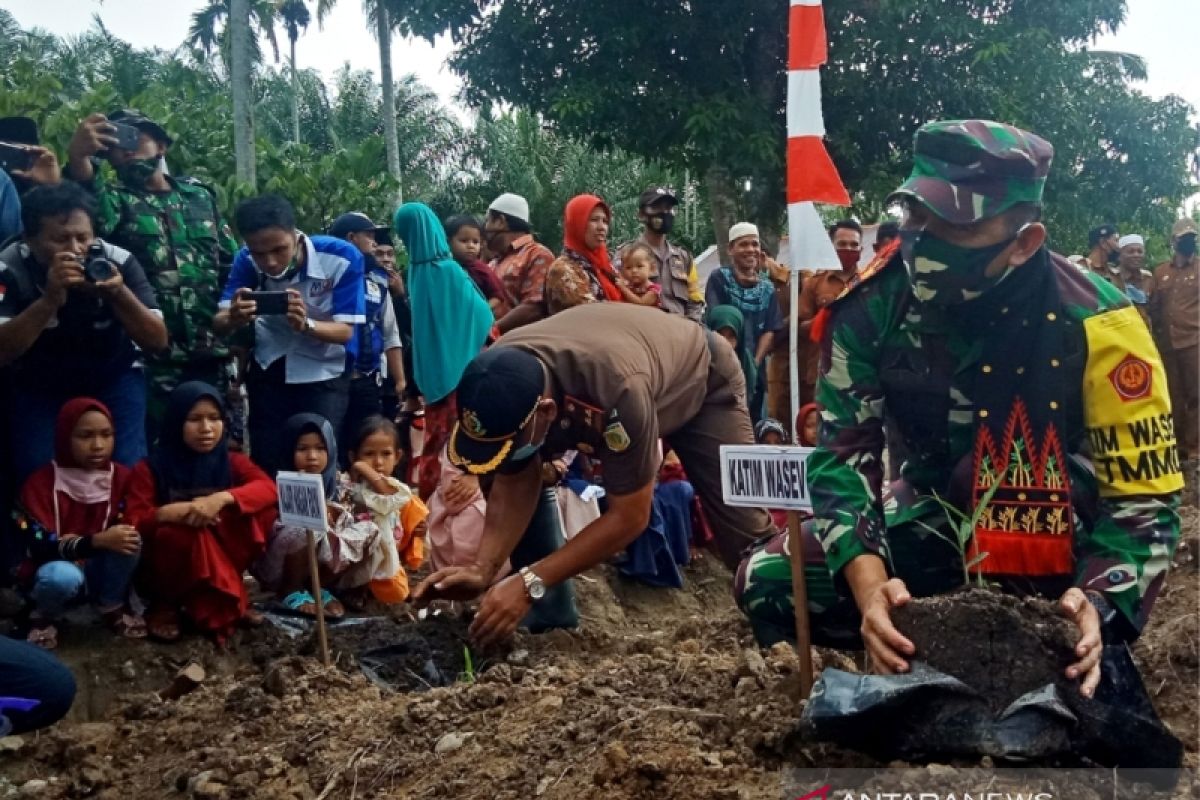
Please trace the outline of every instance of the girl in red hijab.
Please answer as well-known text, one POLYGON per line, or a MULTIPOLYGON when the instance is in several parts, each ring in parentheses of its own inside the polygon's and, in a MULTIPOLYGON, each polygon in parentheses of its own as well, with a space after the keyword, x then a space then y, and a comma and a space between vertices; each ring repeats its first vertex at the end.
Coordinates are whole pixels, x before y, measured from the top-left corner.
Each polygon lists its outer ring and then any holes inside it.
POLYGON ((158 451, 135 467, 130 482, 126 514, 147 542, 139 582, 151 607, 146 618, 151 637, 170 642, 180 637, 180 610, 198 628, 223 642, 239 621, 258 622, 262 617, 250 609, 242 574, 264 550, 267 532, 275 521, 277 496, 274 481, 245 456, 229 450, 227 414, 220 391, 202 382, 186 382, 174 390, 169 398, 158 451))
POLYGON ((76 398, 66 403, 57 415, 53 460, 30 475, 20 493, 17 523, 27 542, 27 557, 17 572, 20 584, 28 589, 34 606, 30 619, 29 641, 51 650, 58 644, 55 622, 71 603, 88 593, 94 599, 105 623, 125 638, 145 638, 145 624, 127 605, 131 579, 139 560, 140 538, 135 528, 121 521, 124 492, 130 471, 112 460, 115 432, 111 412, 100 402, 90 398, 76 398))
POLYGON ((553 314, 574 306, 591 302, 620 302, 624 298, 618 286, 619 279, 611 263, 607 247, 607 236, 611 220, 611 211, 602 199, 595 195, 583 194, 572 198, 567 204, 564 214, 564 247, 561 255, 548 270, 544 292, 549 313, 553 314))

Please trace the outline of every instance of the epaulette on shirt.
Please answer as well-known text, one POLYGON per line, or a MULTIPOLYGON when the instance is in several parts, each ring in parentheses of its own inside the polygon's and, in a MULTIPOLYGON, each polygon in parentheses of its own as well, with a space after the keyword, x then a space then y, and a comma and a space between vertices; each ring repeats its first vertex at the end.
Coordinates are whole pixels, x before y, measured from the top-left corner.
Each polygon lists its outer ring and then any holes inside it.
POLYGON ((832 306, 855 291, 858 287, 866 283, 882 273, 899 251, 900 240, 896 238, 875 255, 873 259, 855 273, 842 292, 828 305, 832 306))
POLYGON ((886 245, 866 266, 856 272, 838 296, 817 313, 810 328, 810 340, 815 343, 820 343, 824 338, 834 306, 851 294, 858 288, 882 273, 892 262, 898 254, 900 243, 898 239, 886 245))

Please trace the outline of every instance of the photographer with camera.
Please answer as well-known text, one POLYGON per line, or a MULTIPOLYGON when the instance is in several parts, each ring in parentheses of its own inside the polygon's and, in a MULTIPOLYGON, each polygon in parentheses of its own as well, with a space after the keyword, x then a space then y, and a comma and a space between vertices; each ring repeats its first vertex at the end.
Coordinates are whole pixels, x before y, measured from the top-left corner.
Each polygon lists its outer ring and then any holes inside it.
POLYGON ((94 195, 97 202, 97 233, 105 239, 131 252, 140 262, 157 297, 170 335, 169 349, 147 355, 148 407, 146 426, 150 442, 156 439, 170 393, 181 383, 197 380, 219 387, 225 395, 230 385, 232 362, 229 343, 214 334, 213 326, 223 283, 229 273, 238 246, 229 227, 220 214, 212 189, 192 178, 167 175, 164 159, 174 141, 163 126, 135 109, 123 109, 106 115, 94 113, 82 121, 70 143, 67 175, 94 195), (100 168, 105 161, 112 167, 112 173, 100 168))
POLYGON ((152 289, 138 261, 126 251, 94 237, 95 201, 75 183, 65 183, 37 187, 22 196, 23 239, 0 251, 0 366, 8 367, 10 411, 8 417, 16 479, 21 480, 52 457, 55 418, 61 405, 71 398, 85 395, 98 399, 111 409, 116 433, 114 460, 130 466, 146 455, 145 427, 146 393, 140 351, 159 352, 168 346, 167 332, 152 289))
POLYGON ((27 117, 15 116, 0 118, 0 247, 21 233, 20 210, 20 194, 35 185, 56 185, 62 177, 57 157, 53 151, 40 146, 36 121, 27 117))

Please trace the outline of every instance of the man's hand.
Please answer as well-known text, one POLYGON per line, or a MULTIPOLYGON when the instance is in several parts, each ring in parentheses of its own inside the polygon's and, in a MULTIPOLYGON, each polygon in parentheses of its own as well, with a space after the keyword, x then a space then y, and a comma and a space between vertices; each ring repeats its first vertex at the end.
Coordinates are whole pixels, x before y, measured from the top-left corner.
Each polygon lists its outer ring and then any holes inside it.
POLYGON ((67 301, 68 291, 86 283, 81 264, 74 254, 63 252, 56 255, 48 271, 44 297, 57 308, 61 308, 67 301))
POLYGON ((70 142, 68 148, 69 161, 73 164, 86 161, 101 151, 117 146, 118 142, 115 136, 115 130, 102 113, 93 113, 81 122, 70 142))
POLYGON ((307 310, 303 297, 299 292, 293 289, 288 289, 288 304, 287 319, 288 323, 293 330, 304 333, 308 317, 307 310))
POLYGON ((61 169, 56 155, 51 149, 35 146, 26 148, 35 155, 35 159, 30 169, 21 171, 13 170, 12 175, 40 185, 57 185, 61 180, 61 169))
POLYGON ((141 537, 134 526, 122 524, 113 526, 93 536, 93 543, 96 547, 120 554, 129 555, 137 553, 141 545, 141 537))
POLYGON ((419 584, 412 594, 412 602, 418 607, 423 607, 435 600, 442 599, 456 601, 465 601, 474 599, 487 590, 492 578, 482 566, 475 564, 467 566, 453 566, 436 571, 419 584))
POLYGON ((861 634, 869 656, 871 669, 883 675, 907 672, 910 667, 904 656, 911 657, 915 652, 915 646, 895 628, 890 618, 890 610, 907 604, 912 599, 903 581, 897 578, 892 578, 866 591, 860 606, 862 617, 861 634))
POLYGON ((257 305, 250 297, 251 290, 244 288, 237 290, 230 304, 229 311, 230 322, 236 327, 241 327, 251 323, 256 319, 257 305))
POLYGON ((487 591, 468 631, 471 638, 481 647, 486 647, 504 640, 511 636, 532 605, 526 590, 523 580, 519 574, 512 574, 487 591))
POLYGON ((1098 611, 1086 597, 1081 589, 1073 587, 1063 594, 1059 603, 1062 613, 1079 628, 1081 636, 1075 648, 1075 655, 1080 659, 1066 669, 1067 679, 1081 678, 1080 694, 1085 697, 1092 697, 1101 677, 1100 661, 1102 652, 1101 623, 1098 611))
POLYGON ((447 506, 457 507, 467 504, 479 489, 479 480, 477 476, 465 474, 460 474, 454 478, 444 493, 444 500, 447 506))
POLYGON ((114 300, 125 285, 121 271, 113 264, 112 277, 105 280, 97 282, 91 285, 98 294, 110 301, 114 300))

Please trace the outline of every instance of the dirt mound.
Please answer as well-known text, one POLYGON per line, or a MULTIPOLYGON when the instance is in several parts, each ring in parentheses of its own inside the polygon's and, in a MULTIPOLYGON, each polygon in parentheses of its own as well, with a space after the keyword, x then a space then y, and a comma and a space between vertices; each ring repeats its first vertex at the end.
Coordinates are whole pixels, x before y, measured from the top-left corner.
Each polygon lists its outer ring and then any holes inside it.
MULTIPOLYGON (((708 559, 688 569, 683 591, 651 589, 621 580, 609 569, 597 570, 576 581, 584 620, 580 631, 516 637, 510 651, 470 653, 475 680, 466 680, 461 621, 452 615, 415 624, 403 615, 355 631, 352 625, 334 632, 335 669, 320 668, 307 641, 267 629, 242 632, 225 653, 200 640, 169 648, 97 638, 82 653, 68 637, 64 655, 79 675, 83 702, 72 721, 21 740, 15 753, 0 748, 0 795, 33 779, 43 798, 356 798, 751 798, 780 796, 783 770, 790 766, 884 766, 856 753, 798 737, 797 658, 787 645, 759 651, 729 594, 729 574, 708 559), (454 684, 410 692, 388 692, 361 675, 355 653, 415 637, 427 645, 440 673, 454 673, 454 684), (210 674, 197 690, 171 703, 157 697, 182 663, 196 657, 210 674)), ((1182 551, 1137 652, 1149 689, 1169 725, 1187 743, 1189 767, 1197 765, 1197 573, 1195 541, 1182 551)), ((852 658, 819 651, 817 666, 855 670, 852 658)), ((1200 534, 1192 511, 1188 536, 1200 534)))
POLYGON ((893 614, 895 625, 917 648, 917 657, 935 669, 952 676, 981 693, 994 713, 1000 713, 1019 697, 1049 684, 1058 684, 1063 692, 1071 691, 1063 671, 1073 662, 1072 647, 1078 635, 1073 626, 1057 612, 1055 604, 1039 598, 1018 598, 991 591, 973 589, 937 597, 916 599, 893 614))

